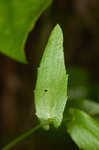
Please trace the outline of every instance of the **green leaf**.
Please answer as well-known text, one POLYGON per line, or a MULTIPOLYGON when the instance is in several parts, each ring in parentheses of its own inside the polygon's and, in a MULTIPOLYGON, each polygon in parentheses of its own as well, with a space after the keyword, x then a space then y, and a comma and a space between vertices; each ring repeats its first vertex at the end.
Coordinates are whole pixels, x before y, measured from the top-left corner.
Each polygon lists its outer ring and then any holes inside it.
POLYGON ((64 109, 67 99, 67 84, 68 76, 66 75, 66 71, 64 62, 63 45, 63 36, 62 31, 59 25, 56 25, 51 34, 46 47, 41 61, 40 66, 38 69, 37 84, 36 82, 35 95, 36 113, 37 117, 39 118, 41 122, 47 122, 48 124, 47 128, 49 129, 49 124, 53 124, 56 127, 58 127, 61 123, 63 117, 63 113, 64 109))
POLYGON ((78 146, 80 149, 87 150, 99 150, 99 123, 84 112, 77 109, 72 109, 72 107, 69 111, 68 117, 69 119, 66 123, 67 131, 78 146))
POLYGON ((29 32, 31 31, 41 13, 48 7, 52 0, 0 0, 0 52, 14 59, 21 62, 26 63, 26 58, 24 52, 24 45, 29 32))
POLYGON ((84 111, 93 116, 96 115, 98 115, 99 113, 99 103, 96 102, 91 100, 83 99, 71 99, 73 100, 70 99, 67 104, 67 107, 70 108, 70 107, 77 108, 84 111))

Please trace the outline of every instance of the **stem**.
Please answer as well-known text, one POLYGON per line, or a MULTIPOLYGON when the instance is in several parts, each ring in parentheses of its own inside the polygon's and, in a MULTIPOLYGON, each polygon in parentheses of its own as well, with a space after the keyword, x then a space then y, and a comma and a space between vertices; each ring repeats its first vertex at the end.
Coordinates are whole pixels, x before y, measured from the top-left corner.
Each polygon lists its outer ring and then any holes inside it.
POLYGON ((6 146, 1 150, 9 150, 10 149, 18 143, 29 136, 40 128, 42 125, 41 124, 37 126, 36 127, 31 129, 28 131, 27 131, 22 135, 18 137, 6 146))

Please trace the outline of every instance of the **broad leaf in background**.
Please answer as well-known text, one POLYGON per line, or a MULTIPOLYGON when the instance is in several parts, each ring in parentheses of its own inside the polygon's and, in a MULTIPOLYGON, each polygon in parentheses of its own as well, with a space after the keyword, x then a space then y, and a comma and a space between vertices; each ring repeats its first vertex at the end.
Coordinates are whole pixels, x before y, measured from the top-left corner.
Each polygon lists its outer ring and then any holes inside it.
POLYGON ((42 12, 48 7, 51 2, 51 0, 0 0, 0 52, 1 52, 6 55, 21 62, 26 63, 26 60, 24 52, 24 46, 28 33, 29 32, 31 31, 35 23, 42 12))
POLYGON ((69 101, 68 99, 67 106, 68 108, 73 107, 73 108, 77 108, 84 111, 93 116, 98 115, 99 115, 99 103, 96 102, 91 100, 83 99, 70 99, 69 101))
POLYGON ((48 125, 48 126, 45 127, 49 129, 49 128, 49 124, 53 124, 56 127, 58 127, 61 123, 63 117, 63 113, 64 109, 67 99, 67 84, 68 76, 66 75, 66 71, 64 62, 63 43, 63 36, 62 31, 59 25, 56 25, 56 26, 53 30, 48 41, 48 43, 46 47, 41 61, 40 66, 38 69, 37 84, 36 82, 35 95, 36 113, 37 117, 39 118, 41 122, 46 122, 48 125))
MULTIPOLYGON (((65 123, 67 128, 67 131, 78 146, 80 149, 87 150, 99 150, 99 123, 84 112, 77 109, 72 109, 72 107, 69 111, 68 118, 69 116, 69 120, 65 123)), ((65 117, 64 119, 66 119, 65 117)))

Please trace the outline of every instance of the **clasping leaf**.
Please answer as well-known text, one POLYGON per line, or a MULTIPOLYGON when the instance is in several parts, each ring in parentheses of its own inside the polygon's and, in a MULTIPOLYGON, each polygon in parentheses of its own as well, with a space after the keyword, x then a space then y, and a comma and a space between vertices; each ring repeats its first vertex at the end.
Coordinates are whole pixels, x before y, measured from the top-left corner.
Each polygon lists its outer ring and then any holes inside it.
POLYGON ((37 79, 35 91, 35 98, 36 110, 36 114, 40 121, 42 122, 46 122, 48 126, 46 127, 49 128, 49 124, 53 124, 55 126, 53 127, 58 127, 61 123, 63 117, 63 113, 67 99, 67 85, 68 75, 66 75, 66 71, 64 62, 63 43, 63 36, 62 31, 59 25, 56 25, 51 34, 46 47, 41 61, 40 66, 38 69, 37 79))

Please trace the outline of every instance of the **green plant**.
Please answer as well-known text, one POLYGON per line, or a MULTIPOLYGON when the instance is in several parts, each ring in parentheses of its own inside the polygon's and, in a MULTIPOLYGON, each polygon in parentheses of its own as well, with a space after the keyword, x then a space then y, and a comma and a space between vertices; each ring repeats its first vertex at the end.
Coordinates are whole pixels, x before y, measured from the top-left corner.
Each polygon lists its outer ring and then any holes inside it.
POLYGON ((18 0, 1 0, 0 3, 0 52, 1 52, 9 56, 14 59, 18 60, 20 62, 25 63, 27 62, 26 59, 24 52, 24 46, 28 33, 31 31, 40 15, 50 4, 52 0, 27 0, 22 1, 18 0))
MULTIPOLYGON (((38 69, 37 80, 35 90, 34 92, 35 98, 36 114, 41 124, 20 136, 2 149, 3 150, 8 150, 16 144, 22 140, 30 135, 37 130, 42 127, 46 130, 49 130, 51 125, 57 128, 62 124, 66 130, 63 132, 68 132, 68 133, 78 146, 80 149, 89 150, 99 150, 99 122, 94 119, 94 115, 99 113, 98 107, 99 109, 99 104, 93 102, 89 100, 72 100, 68 98, 68 103, 67 100, 67 94, 68 76, 66 73, 63 50, 63 36, 62 31, 59 25, 56 25, 51 34, 44 52, 40 65, 38 69), (65 108, 66 104, 66 110, 65 108), (65 109, 65 113, 64 110, 65 109), (64 115, 63 114, 64 111, 64 115)), ((28 0, 30 1, 25 0, 23 4, 25 4, 23 8, 27 8, 27 10, 20 9, 19 6, 21 2, 20 0, 11 1, 7 4, 7 0, 0 0, 0 11, 3 12, 6 10, 8 14, 4 13, 0 13, 1 24, 0 25, 0 51, 5 54, 18 61, 23 63, 27 63, 24 53, 23 49, 26 37, 26 36, 43 10, 51 3, 51 0, 28 0), (13 9, 13 15, 11 12, 13 9), (3 28, 7 28, 4 31, 3 28), (28 5, 29 8, 25 7, 28 5), (33 15, 31 14, 33 11, 33 15), (32 4, 33 8, 31 6, 32 4)))

